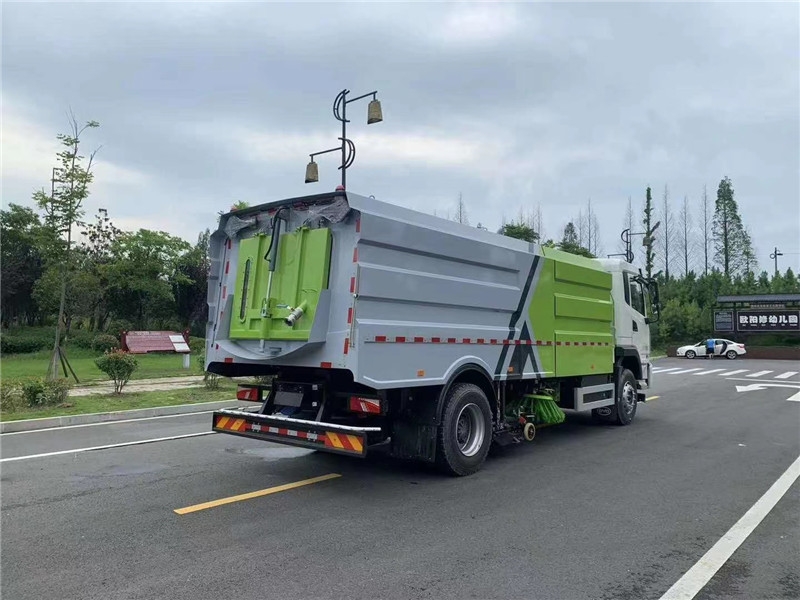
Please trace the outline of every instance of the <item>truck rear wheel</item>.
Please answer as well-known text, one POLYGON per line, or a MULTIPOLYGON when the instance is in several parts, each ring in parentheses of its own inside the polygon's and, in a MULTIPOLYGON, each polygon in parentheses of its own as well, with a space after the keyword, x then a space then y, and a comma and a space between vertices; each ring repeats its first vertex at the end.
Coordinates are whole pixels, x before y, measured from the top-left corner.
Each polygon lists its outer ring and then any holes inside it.
POLYGON ((440 468, 451 474, 461 476, 472 474, 480 469, 490 448, 492 437, 492 420, 490 407, 486 395, 478 386, 471 384, 456 384, 448 392, 443 408, 440 424, 438 428, 436 461, 440 468))
POLYGON ((632 372, 627 369, 623 369, 619 375, 615 393, 615 404, 610 406, 598 409, 594 409, 592 413, 595 418, 602 422, 620 425, 629 425, 633 420, 636 413, 638 401, 637 394, 636 379, 632 372))

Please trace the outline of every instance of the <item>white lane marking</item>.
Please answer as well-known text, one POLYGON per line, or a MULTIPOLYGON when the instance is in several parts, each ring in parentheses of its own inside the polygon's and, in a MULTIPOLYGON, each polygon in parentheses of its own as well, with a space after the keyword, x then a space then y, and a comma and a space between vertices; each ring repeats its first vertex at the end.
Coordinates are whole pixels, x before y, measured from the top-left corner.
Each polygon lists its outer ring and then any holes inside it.
POLYGON ((701 371, 693 374, 696 375, 705 375, 721 371, 723 371, 723 369, 710 369, 712 370, 701 371))
POLYGON ((755 380, 751 379, 734 377, 729 377, 731 378, 726 378, 730 381, 744 381, 755 384, 762 383, 766 385, 773 384, 782 384, 786 387, 798 387, 800 384, 800 382, 789 381, 781 380, 781 381, 773 379, 759 379, 755 380))
POLYGON ((39 458, 92 451, 139 445, 157 442, 175 440, 214 434, 217 432, 211 431, 206 431, 195 433, 136 441, 107 445, 66 450, 30 455, 15 457, 4 458, 0 459, 0 463, 39 458))
MULTIPOLYGON (((771 388, 784 388, 800 390, 800 386, 796 384, 792 384, 768 382, 759 382, 744 386, 736 385, 736 392, 744 392, 765 390, 771 388)), ((796 398, 800 397, 800 391, 799 391, 786 400, 796 401, 796 398)))
POLYGON ((654 373, 664 373, 672 371, 675 371, 681 369, 678 367, 674 367, 676 368, 661 368, 658 370, 653 370, 654 373))
POLYGON ((662 596, 660 600, 690 600, 702 589, 756 528, 800 476, 800 457, 798 457, 782 475, 772 485, 767 491, 703 556, 662 596))
POLYGON ((759 371, 746 376, 752 378, 756 378, 774 372, 771 370, 766 370, 762 371, 759 371))
POLYGON ((689 369, 685 369, 676 371, 669 373, 670 375, 683 374, 701 370, 700 368, 693 368, 689 369))
POLYGON ((780 375, 775 376, 775 379, 788 379, 797 374, 799 372, 790 371, 784 373, 780 375))
POLYGON ((732 375, 744 373, 748 371, 748 369, 740 369, 731 371, 727 372, 721 373, 717 376, 730 376, 732 375))
POLYGON ((0 437, 24 434, 39 433, 44 432, 65 430, 69 429, 96 426, 121 424, 158 419, 174 418, 181 417, 190 417, 196 415, 201 415, 213 413, 215 410, 209 410, 190 413, 184 413, 169 415, 165 415, 149 417, 135 418, 120 420, 111 420, 92 423, 80 424, 56 427, 45 428, 33 430, 2 433, 0 437))

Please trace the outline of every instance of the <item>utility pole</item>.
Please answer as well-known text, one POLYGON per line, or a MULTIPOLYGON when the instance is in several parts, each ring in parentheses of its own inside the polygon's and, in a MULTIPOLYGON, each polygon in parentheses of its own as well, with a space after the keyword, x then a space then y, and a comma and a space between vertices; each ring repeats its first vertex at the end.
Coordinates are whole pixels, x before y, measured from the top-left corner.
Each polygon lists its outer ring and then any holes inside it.
POLYGON ((779 271, 778 270, 778 257, 783 255, 784 254, 780 252, 777 247, 774 248, 774 252, 770 254, 770 258, 774 259, 774 269, 775 275, 778 275, 779 271))

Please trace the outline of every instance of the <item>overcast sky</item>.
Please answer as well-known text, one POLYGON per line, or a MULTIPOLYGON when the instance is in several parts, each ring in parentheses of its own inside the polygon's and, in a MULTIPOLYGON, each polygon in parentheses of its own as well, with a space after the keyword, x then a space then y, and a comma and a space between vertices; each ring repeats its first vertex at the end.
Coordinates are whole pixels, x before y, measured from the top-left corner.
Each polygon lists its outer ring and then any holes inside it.
POLYGON ((86 150, 101 144, 87 216, 103 206, 122 229, 157 228, 194 241, 199 231, 215 224, 216 213, 237 200, 257 203, 334 189, 338 181, 337 154, 319 157, 320 183, 303 184, 308 153, 338 145, 339 125, 330 112, 335 95, 346 86, 355 96, 377 89, 385 121, 366 126, 367 101, 351 104, 349 135, 358 148, 355 163, 348 171, 348 190, 427 212, 452 212, 461 191, 471 224, 480 222, 494 230, 525 207, 542 206, 546 236, 555 238, 590 198, 599 219, 602 251, 615 253, 629 195, 639 218, 647 185, 659 200, 667 183, 676 215, 684 195, 688 195, 696 223, 704 183, 713 201, 720 178, 730 176, 745 224, 750 227, 761 267, 772 269, 769 254, 775 244, 784 252, 780 265, 800 268, 800 3, 441 4, 404 3, 292 4, 256 3, 2 3, 2 202, 28 204, 33 190, 47 186, 69 106, 81 121, 98 120, 102 126, 84 136, 86 150))

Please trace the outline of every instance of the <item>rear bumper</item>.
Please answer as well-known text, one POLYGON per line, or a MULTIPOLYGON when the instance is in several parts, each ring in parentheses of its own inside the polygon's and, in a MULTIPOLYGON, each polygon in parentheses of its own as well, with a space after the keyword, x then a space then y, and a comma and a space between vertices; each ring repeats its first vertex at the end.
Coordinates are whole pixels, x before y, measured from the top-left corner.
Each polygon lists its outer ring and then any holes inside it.
POLYGON ((322 422, 317 422, 272 415, 268 416, 241 410, 225 409, 213 412, 212 427, 213 431, 334 453, 360 457, 366 456, 368 432, 381 432, 381 427, 354 427, 322 422))

